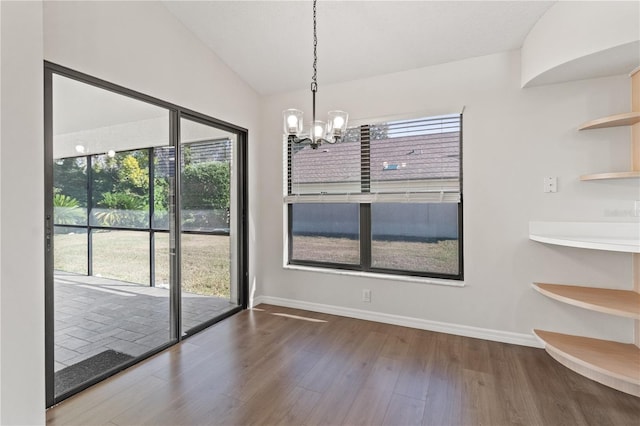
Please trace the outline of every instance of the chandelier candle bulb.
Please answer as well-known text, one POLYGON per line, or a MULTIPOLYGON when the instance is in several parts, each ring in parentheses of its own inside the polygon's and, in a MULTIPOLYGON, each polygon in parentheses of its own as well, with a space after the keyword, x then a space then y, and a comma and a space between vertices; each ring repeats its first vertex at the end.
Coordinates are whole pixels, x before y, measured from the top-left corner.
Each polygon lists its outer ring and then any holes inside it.
POLYGON ((335 117, 333 123, 334 123, 334 127, 335 129, 339 129, 342 125, 344 123, 344 119, 343 118, 338 116, 339 117, 335 117))
POLYGON ((329 121, 329 126, 327 130, 328 134, 334 137, 341 137, 345 131, 348 117, 347 113, 343 111, 331 111, 328 113, 329 121))
POLYGON ((302 132, 303 122, 303 112, 299 110, 295 109, 288 109, 283 112, 284 118, 284 130, 286 134, 291 135, 298 135, 302 132))
POLYGON ((313 122, 313 137, 317 139, 319 138, 323 138, 325 133, 325 123, 321 121, 317 120, 313 122))

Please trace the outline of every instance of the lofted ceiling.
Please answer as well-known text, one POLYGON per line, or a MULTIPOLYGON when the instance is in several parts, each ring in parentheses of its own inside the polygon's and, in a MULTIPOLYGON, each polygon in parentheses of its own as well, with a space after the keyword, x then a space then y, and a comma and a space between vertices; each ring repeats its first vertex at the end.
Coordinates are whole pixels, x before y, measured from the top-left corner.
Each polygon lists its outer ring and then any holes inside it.
MULTIPOLYGON (((341 1, 320 0, 317 7, 318 23, 318 80, 319 86, 412 69, 520 48, 527 34, 542 15, 553 5, 554 1, 341 1)), ((163 1, 168 10, 199 38, 224 62, 260 94, 266 95, 309 87, 312 74, 312 0, 280 1, 237 1, 163 1)))

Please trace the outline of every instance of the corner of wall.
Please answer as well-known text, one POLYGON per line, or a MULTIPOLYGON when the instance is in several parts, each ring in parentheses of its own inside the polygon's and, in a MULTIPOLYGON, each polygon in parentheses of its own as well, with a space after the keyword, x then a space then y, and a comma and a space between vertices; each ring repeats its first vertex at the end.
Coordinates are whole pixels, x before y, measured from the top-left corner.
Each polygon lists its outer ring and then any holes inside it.
POLYGON ((44 183, 42 166, 44 153, 43 130, 43 3, 35 2, 0 2, 0 40, 2 61, 0 65, 0 121, 2 125, 0 131, 2 155, 0 159, 0 227, 2 231, 0 242, 0 331, 1 335, 0 358, 0 407, 0 424, 45 424, 44 319, 44 273, 43 226, 42 222, 44 183))
MULTIPOLYGON (((2 106, 0 101, 0 188, 2 185, 2 175, 1 171, 2 153, 2 106)), ((0 314, 0 383, 2 383, 2 317, 0 314)), ((0 245, 0 306, 2 306, 2 280, 1 261, 2 257, 1 244, 0 245)), ((2 56, 0 53, 0 99, 2 99, 2 56)), ((0 241, 2 241, 2 231, 1 227, 2 219, 2 200, 0 196, 0 241)), ((0 51, 1 53, 2 39, 1 23, 2 21, 2 8, 0 5, 0 51)), ((0 385, 0 423, 2 418, 2 389, 0 385)))
POLYGON ((558 2, 551 7, 539 20, 526 37, 522 46, 521 86, 526 87, 592 78, 604 77, 628 73, 640 62, 640 8, 637 2, 558 2), (571 31, 566 30, 570 23, 571 31))

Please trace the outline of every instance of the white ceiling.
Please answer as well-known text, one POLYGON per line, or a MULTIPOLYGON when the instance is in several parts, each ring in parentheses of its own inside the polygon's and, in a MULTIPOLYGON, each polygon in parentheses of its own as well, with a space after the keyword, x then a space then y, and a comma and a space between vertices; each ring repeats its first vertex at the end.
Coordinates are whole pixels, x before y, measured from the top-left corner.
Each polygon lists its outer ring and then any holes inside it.
POLYGON ((53 132, 54 136, 119 124, 163 117, 168 121, 168 110, 125 96, 59 75, 53 74, 53 132))
MULTIPOLYGON (((318 2, 318 84, 322 85, 411 69, 520 48, 528 32, 555 1, 338 1, 323 0, 318 2)), ((312 73, 312 4, 311 0, 279 1, 163 1, 168 10, 198 37, 246 82, 262 95, 308 88, 312 73)))

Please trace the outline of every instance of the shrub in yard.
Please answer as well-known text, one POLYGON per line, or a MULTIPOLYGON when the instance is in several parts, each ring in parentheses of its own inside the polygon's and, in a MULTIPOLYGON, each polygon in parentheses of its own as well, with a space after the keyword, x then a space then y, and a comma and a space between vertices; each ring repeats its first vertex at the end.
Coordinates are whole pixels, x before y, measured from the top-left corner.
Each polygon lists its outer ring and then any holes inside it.
POLYGON ((143 197, 133 194, 121 192, 102 193, 102 198, 97 204, 102 210, 95 213, 95 217, 100 224, 104 226, 146 226, 146 213, 147 207, 143 197))
POLYGON ((65 194, 57 193, 53 197, 54 213, 54 224, 71 225, 83 224, 85 221, 85 213, 84 209, 80 208, 78 200, 65 194))
POLYGON ((54 185, 60 194, 64 194, 78 201, 80 207, 86 207, 87 203, 87 165, 85 157, 58 159, 53 162, 53 167, 54 185))
POLYGON ((215 161, 188 165, 183 169, 182 184, 183 188, 182 203, 183 208, 187 210, 225 209, 229 206, 230 190, 230 168, 228 162, 215 162, 215 161))
POLYGON ((183 222, 186 227, 194 229, 209 228, 218 228, 226 226, 226 212, 229 206, 230 194, 230 164, 225 161, 213 161, 186 165, 183 170, 182 183, 183 190, 182 197, 183 222))

